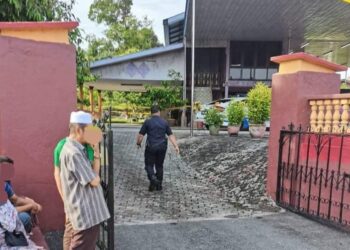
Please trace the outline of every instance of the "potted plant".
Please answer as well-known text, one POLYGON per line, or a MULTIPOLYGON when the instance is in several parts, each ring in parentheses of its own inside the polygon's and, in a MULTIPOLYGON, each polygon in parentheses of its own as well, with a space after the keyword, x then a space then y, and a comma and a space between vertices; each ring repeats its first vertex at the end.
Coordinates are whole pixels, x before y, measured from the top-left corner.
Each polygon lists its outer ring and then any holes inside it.
POLYGON ((237 136, 239 132, 242 121, 244 117, 244 104, 245 103, 233 100, 232 100, 228 106, 226 110, 228 122, 229 122, 228 129, 228 134, 231 136, 237 136))
POLYGON ((218 135, 219 133, 220 127, 222 124, 224 120, 224 117, 222 113, 215 108, 210 108, 206 113, 205 118, 205 122, 206 124, 209 128, 210 135, 218 135))
POLYGON ((248 115, 250 123, 249 126, 250 135, 254 138, 261 138, 264 136, 266 128, 265 122, 269 119, 270 115, 271 101, 271 89, 262 82, 258 82, 253 89, 249 90, 247 97, 248 115))

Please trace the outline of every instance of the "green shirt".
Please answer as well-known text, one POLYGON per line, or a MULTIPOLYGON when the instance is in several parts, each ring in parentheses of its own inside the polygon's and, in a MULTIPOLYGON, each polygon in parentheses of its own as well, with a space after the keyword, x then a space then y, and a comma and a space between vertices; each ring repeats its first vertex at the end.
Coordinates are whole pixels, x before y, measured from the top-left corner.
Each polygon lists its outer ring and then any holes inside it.
MULTIPOLYGON (((54 150, 54 166, 59 168, 60 166, 60 158, 61 152, 67 140, 67 138, 63 138, 65 139, 60 140, 56 146, 54 150)), ((94 160, 94 151, 93 149, 89 144, 85 144, 84 146, 88 156, 88 158, 92 164, 94 160)))

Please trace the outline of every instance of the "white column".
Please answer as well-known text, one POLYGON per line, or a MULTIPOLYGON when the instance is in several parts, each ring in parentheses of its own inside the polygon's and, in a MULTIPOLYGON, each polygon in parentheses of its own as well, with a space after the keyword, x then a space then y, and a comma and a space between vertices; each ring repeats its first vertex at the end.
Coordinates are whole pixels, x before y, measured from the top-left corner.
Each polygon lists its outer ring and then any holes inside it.
POLYGON ((191 83, 191 123, 190 136, 193 137, 193 132, 194 126, 193 128, 194 122, 194 87, 195 69, 195 19, 196 21, 195 14, 195 4, 196 0, 192 0, 192 66, 191 64, 192 67, 191 72, 192 70, 191 83))
POLYGON ((226 74, 225 91, 225 98, 228 98, 229 92, 229 85, 228 85, 230 73, 230 41, 227 41, 226 50, 226 74))

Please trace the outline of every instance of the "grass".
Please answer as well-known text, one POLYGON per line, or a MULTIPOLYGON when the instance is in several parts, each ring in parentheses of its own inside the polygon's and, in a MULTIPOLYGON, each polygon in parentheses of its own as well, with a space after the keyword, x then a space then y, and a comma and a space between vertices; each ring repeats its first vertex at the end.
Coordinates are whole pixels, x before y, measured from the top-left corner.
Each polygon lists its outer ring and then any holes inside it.
POLYGON ((125 119, 114 117, 112 117, 112 123, 123 124, 143 124, 143 121, 131 122, 131 120, 129 119, 125 119))

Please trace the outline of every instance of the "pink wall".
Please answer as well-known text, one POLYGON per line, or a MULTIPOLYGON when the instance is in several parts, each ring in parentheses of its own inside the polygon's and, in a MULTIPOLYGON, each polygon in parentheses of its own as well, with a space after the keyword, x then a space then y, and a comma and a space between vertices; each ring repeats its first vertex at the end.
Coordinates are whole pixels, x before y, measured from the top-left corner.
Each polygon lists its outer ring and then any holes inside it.
POLYGON ((68 129, 69 114, 76 106, 76 78, 75 51, 73 47, 69 45, 52 43, 38 42, 13 38, 0 37, 0 154, 8 155, 15 160, 16 175, 13 181, 14 187, 17 194, 32 197, 43 205, 44 210, 39 217, 42 230, 46 231, 62 229, 64 222, 64 215, 63 206, 55 186, 53 175, 53 149, 58 140, 67 135, 68 129))
POLYGON ((340 75, 336 74, 311 72, 296 72, 298 73, 288 74, 274 75, 272 82, 272 96, 271 119, 269 145, 269 158, 267 179, 267 193, 274 199, 276 198, 278 159, 278 147, 280 131, 283 126, 287 127, 289 123, 293 123, 297 126, 301 125, 305 129, 309 124, 310 109, 308 102, 308 97, 316 95, 329 94, 338 94, 340 90, 340 75))

